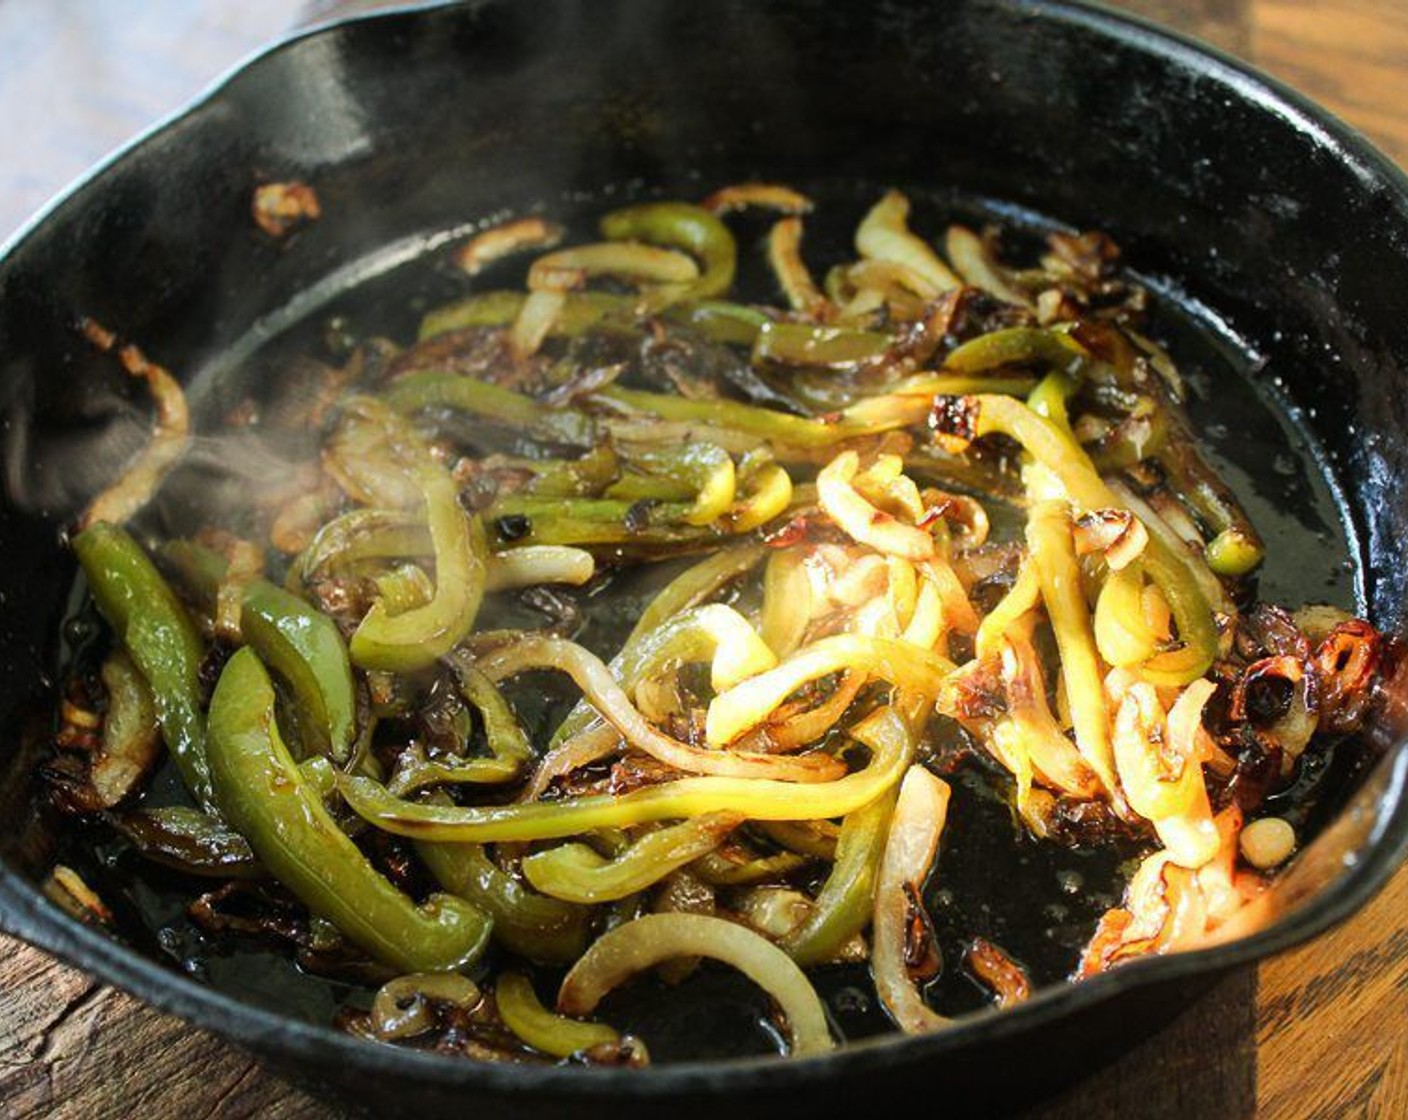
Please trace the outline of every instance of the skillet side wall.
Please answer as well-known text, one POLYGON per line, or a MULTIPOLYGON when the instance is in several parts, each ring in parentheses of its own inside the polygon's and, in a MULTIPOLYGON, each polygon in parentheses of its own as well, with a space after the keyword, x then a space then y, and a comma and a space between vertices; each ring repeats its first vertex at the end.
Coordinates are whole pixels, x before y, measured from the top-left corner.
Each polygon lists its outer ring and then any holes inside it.
MULTIPOLYGON (((1130 260, 1216 310, 1300 407, 1345 492, 1363 559, 1367 609, 1379 626, 1404 634, 1408 489, 1408 342, 1395 296, 1408 289, 1408 216, 1402 184, 1295 110, 1271 103, 1238 72, 1128 29, 1113 38, 1100 17, 1057 6, 998 2, 835 4, 803 0, 658 5, 647 0, 526 0, 411 13, 342 26, 275 51, 65 200, 0 263, 0 404, 5 408, 6 497, 0 523, 8 563, 0 571, 0 711, 15 727, 46 691, 73 566, 55 531, 131 447, 91 442, 130 390, 112 362, 85 352, 71 327, 85 313, 145 345, 157 359, 189 379, 226 376, 228 348, 300 293, 389 243, 444 229, 470 217, 632 181, 684 195, 751 176, 805 182, 853 175, 866 181, 961 190, 1114 232, 1130 260), (247 212, 254 182, 289 177, 316 183, 324 218, 281 246, 258 234, 247 212)), ((30 787, 14 741, 0 750, 0 809, 15 821, 30 787)), ((10 866, 37 865, 42 842, 0 838, 10 866)), ((1379 728, 1384 743, 1401 742, 1401 726, 1379 728)))

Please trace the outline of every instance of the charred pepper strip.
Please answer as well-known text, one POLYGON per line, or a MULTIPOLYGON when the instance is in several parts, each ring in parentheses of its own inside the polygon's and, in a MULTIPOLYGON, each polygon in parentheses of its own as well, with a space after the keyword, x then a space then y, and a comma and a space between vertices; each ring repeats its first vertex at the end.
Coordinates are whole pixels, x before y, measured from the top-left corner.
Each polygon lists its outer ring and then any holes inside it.
MULTIPOLYGON (((316 734, 325 740, 333 757, 344 762, 356 736, 356 712, 355 691, 346 645, 334 621, 295 595, 261 578, 244 586, 240 607, 240 629, 244 639, 274 671, 289 683, 298 701, 309 714, 316 734)), ((163 546, 161 553, 203 598, 213 602, 227 565, 218 554, 188 542, 172 541, 163 546)))
POLYGON ((752 350, 753 363, 770 362, 788 366, 821 367, 847 367, 883 355, 894 342, 890 336, 880 332, 793 323, 769 322, 758 331, 752 350))
POLYGON ((1009 365, 1037 364, 1073 373, 1090 355, 1075 339, 1063 331, 1031 327, 1012 327, 985 333, 955 348, 943 359, 943 369, 957 373, 974 373, 1009 365))
POLYGON ((740 304, 716 300, 701 300, 696 302, 674 305, 661 318, 693 328, 710 341, 751 347, 761 330, 772 321, 769 315, 760 310, 740 304))
MULTIPOLYGON (((527 297, 524 292, 499 290, 476 294, 432 310, 421 320, 417 341, 424 341, 452 331, 488 327, 497 328, 508 327, 515 321, 527 297)), ((634 330, 635 299, 601 292, 576 292, 568 296, 551 329, 552 335, 576 337, 592 329, 634 330)))
POLYGON ((485 590, 488 548, 482 525, 477 517, 469 518, 459 505, 457 488, 449 473, 437 467, 426 466, 419 473, 435 555, 436 583, 434 598, 424 606, 391 616, 380 602, 373 605, 351 638, 350 650, 353 662, 364 668, 405 672, 424 668, 449 651, 471 630, 485 590))
POLYGON ((209 767, 205 756, 205 723, 201 712, 199 671, 203 651, 197 631, 177 598, 139 544, 120 527, 100 521, 77 535, 72 542, 97 606, 117 635, 152 691, 162 735, 191 794, 204 809, 213 805, 209 767))
POLYGON ((227 664, 216 687, 210 710, 210 762, 216 797, 225 816, 248 841, 262 863, 315 914, 335 924, 349 939, 378 959, 406 973, 467 969, 482 955, 492 922, 471 904, 449 895, 434 895, 420 908, 390 884, 340 829, 293 760, 280 737, 274 713, 275 695, 270 677, 255 653, 248 648, 238 651, 227 664))
POLYGON ((447 408, 522 429, 546 441, 592 448, 597 443, 594 423, 590 417, 573 409, 553 406, 493 384, 455 373, 424 369, 401 376, 386 392, 384 398, 398 412, 409 414, 435 408, 447 408))
POLYGON ((600 222, 601 233, 610 240, 636 240, 659 246, 679 248, 698 258, 703 268, 699 278, 688 283, 672 287, 672 292, 646 297, 668 299, 670 303, 685 299, 702 300, 722 296, 732 286, 736 266, 737 250, 733 235, 719 218, 700 207, 678 202, 650 202, 627 207, 606 215, 600 222))

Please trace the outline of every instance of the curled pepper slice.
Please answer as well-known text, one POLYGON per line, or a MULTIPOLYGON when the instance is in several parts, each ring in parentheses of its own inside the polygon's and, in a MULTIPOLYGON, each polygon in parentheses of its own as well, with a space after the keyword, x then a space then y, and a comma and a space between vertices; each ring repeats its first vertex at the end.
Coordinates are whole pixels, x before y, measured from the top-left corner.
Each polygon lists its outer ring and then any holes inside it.
POLYGON ((346 937, 380 960, 406 973, 465 969, 482 955, 492 922, 471 904, 449 895, 434 895, 420 908, 383 878, 338 826, 291 757, 276 728, 273 684, 257 655, 246 647, 230 658, 219 680, 210 706, 210 766, 216 798, 225 817, 243 835, 266 868, 317 915, 333 923, 346 937))
MULTIPOLYGON (((334 758, 345 760, 356 734, 355 692, 346 646, 336 624, 297 596, 261 578, 244 586, 240 603, 240 630, 243 638, 271 668, 289 683, 299 704, 307 711, 315 734, 325 739, 334 758)), ((216 553, 188 542, 172 541, 163 546, 161 555, 205 597, 213 602, 226 565, 216 553)))
POLYGON ((351 660, 364 668, 405 672, 426 667, 448 652, 468 633, 477 614, 485 590, 488 546, 479 518, 468 518, 459 504, 455 483, 446 471, 427 467, 419 473, 435 555, 436 587, 433 599, 423 606, 391 616, 380 602, 373 605, 351 638, 351 660))
POLYGON ((692 281, 671 288, 669 302, 685 299, 712 299, 723 295, 731 287, 736 267, 737 249, 733 236, 721 220, 701 207, 675 202, 650 202, 623 208, 605 216, 599 224, 603 235, 611 240, 636 240, 659 246, 679 248, 698 258, 702 266, 701 276, 692 281))
POLYGON ((74 538, 73 545, 100 612, 112 627, 152 691, 162 735, 190 792, 204 808, 213 805, 209 769, 205 755, 205 724, 201 713, 199 673, 202 651, 199 635, 178 599, 141 547, 124 529, 106 522, 95 523, 74 538))

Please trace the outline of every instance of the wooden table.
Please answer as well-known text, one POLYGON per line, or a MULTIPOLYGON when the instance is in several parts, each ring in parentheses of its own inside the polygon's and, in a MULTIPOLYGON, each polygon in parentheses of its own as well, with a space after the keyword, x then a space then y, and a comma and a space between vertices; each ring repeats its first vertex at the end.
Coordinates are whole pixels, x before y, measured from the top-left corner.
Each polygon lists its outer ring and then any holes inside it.
MULTIPOLYGON (((1273 1120, 1408 1116, 1408 868, 1364 912, 1317 942, 1231 978, 1123 1059, 1030 1114, 1029 1119, 1260 1117, 1273 1120)), ((191 95, 235 60, 292 26, 291 6, 283 0, 148 0, 144 3, 49 4, 49 0, 0 0, 0 238, 94 160, 191 95)), ((313 1120, 337 1115, 227 1044, 153 1011, 18 942, 0 938, 0 1115, 84 1118, 194 1116, 313 1120)), ((1396 160, 1408 161, 1408 4, 1401 0, 1126 0, 1122 5, 1193 32, 1266 68, 1359 127, 1396 160)), ((371 4, 324 0, 301 13, 304 18, 371 4)))

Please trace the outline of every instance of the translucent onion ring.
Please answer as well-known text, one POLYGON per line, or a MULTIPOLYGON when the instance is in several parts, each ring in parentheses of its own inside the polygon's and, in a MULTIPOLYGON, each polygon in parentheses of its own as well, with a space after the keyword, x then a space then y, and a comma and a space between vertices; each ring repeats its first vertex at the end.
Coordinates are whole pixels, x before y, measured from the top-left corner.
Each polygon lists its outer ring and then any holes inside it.
POLYGON ((604 996, 634 974, 668 960, 692 956, 708 957, 735 967, 764 989, 779 1007, 786 1021, 793 1056, 824 1053, 834 1048, 822 1002, 805 974, 781 949, 744 926, 718 918, 686 913, 650 914, 623 924, 599 938, 567 973, 556 1004, 560 1013, 579 1017, 590 1015, 604 996))

